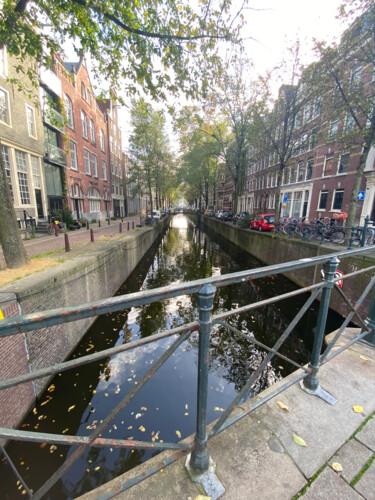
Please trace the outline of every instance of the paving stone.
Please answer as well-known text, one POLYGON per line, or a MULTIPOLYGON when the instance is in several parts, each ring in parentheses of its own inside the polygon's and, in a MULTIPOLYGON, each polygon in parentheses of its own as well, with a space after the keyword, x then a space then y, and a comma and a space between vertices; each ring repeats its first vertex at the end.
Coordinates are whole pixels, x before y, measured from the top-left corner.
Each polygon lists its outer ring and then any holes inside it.
POLYGON ((355 486, 354 488, 367 500, 375 500, 375 462, 373 462, 369 468, 364 474, 355 486))
POLYGON ((301 498, 304 500, 330 499, 328 500, 363 500, 363 498, 355 491, 336 473, 331 469, 328 466, 316 479, 301 498))
POLYGON ((372 418, 372 419, 368 421, 361 431, 355 436, 356 439, 368 447, 374 452, 375 452, 375 417, 372 418))
POLYGON ((362 469, 367 462, 372 457, 372 452, 365 446, 354 439, 352 439, 344 445, 333 457, 329 462, 330 466, 334 462, 341 463, 343 470, 339 475, 349 483, 351 482, 362 469))

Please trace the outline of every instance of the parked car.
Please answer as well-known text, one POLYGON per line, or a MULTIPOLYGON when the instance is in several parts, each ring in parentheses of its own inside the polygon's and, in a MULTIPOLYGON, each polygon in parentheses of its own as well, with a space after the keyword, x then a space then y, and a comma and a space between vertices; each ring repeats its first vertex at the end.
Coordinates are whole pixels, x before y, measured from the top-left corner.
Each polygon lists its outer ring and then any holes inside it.
POLYGON ((221 210, 217 212, 215 216, 217 219, 221 219, 224 212, 221 210))
POLYGON ((243 219, 245 216, 250 215, 249 212, 244 211, 242 212, 237 213, 235 217, 234 218, 234 219, 239 220, 243 219))
POLYGON ((206 216, 211 217, 215 217, 215 212, 211 210, 207 210, 205 213, 206 216))
POLYGON ((158 210, 153 210, 152 214, 152 218, 155 219, 159 220, 160 218, 160 211, 158 210))
POLYGON ((257 230, 260 231, 268 231, 274 229, 275 225, 275 218, 274 214, 260 214, 254 219, 250 221, 250 225, 251 229, 257 230))
POLYGON ((233 215, 232 212, 226 211, 228 212, 224 212, 221 218, 221 220, 227 221, 231 221, 233 219, 233 215))

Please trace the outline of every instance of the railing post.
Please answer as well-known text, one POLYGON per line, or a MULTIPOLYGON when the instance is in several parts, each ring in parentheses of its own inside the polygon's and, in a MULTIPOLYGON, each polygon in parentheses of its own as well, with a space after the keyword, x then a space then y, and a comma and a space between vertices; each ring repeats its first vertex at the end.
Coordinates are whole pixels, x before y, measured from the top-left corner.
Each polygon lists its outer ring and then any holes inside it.
POLYGON ((69 252, 70 250, 69 238, 67 233, 64 233, 64 237, 65 249, 66 252, 69 252))
POLYGON ((319 360, 323 343, 326 323, 328 313, 331 291, 334 286, 333 280, 340 260, 336 257, 332 257, 324 266, 325 280, 326 284, 322 292, 318 316, 317 324, 309 367, 311 369, 311 373, 303 380, 303 387, 309 391, 314 392, 318 391, 319 385, 318 373, 319 367, 319 360))
MULTIPOLYGON (((368 315, 365 320, 365 325, 366 323, 367 327, 372 329, 372 333, 365 337, 364 340, 374 345, 375 347, 375 288, 374 286, 372 293, 370 305, 368 315)), ((364 332, 364 329, 361 331, 364 332)))
POLYGON ((94 234, 93 229, 90 229, 90 241, 93 242, 94 242, 94 234))
POLYGON ((195 442, 195 447, 191 454, 190 466, 193 470, 197 470, 203 472, 207 471, 209 466, 209 455, 207 449, 207 408, 208 386, 209 356, 209 347, 211 328, 211 313, 213 306, 213 302, 216 288, 209 284, 205 284, 198 293, 199 319, 199 344, 198 367, 198 385, 197 408, 197 416, 195 442))
POLYGON ((364 247, 365 245, 367 233, 367 229, 369 224, 369 221, 370 219, 368 214, 365 219, 364 224, 363 232, 361 240, 361 245, 359 246, 364 247))
POLYGON ((352 250, 353 248, 354 236, 355 232, 355 228, 354 225, 351 229, 350 241, 349 242, 348 250, 352 250))

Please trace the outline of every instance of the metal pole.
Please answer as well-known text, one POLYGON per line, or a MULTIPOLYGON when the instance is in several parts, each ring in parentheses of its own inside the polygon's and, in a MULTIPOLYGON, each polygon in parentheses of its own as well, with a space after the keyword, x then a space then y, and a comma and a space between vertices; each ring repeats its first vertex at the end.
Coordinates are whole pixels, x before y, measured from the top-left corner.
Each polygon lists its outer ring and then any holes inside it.
POLYGON ((88 231, 90 229, 89 225, 89 221, 87 221, 87 224, 86 227, 88 231))
POLYGON ((361 240, 361 247, 364 247, 365 245, 367 233, 367 229, 369 224, 369 221, 370 219, 368 214, 365 219, 364 224, 363 232, 361 240))
POLYGON ((90 229, 90 238, 91 242, 94 242, 94 234, 93 229, 90 229))
POLYGON ((130 222, 128 222, 127 225, 127 231, 131 230, 130 229, 130 222))
POLYGON ((203 472, 208 470, 209 464, 209 455, 207 449, 207 412, 209 353, 209 347, 211 328, 211 313, 213 306, 213 301, 216 290, 212 285, 206 284, 200 290, 198 294, 199 318, 199 343, 198 366, 198 385, 197 408, 197 416, 195 442, 195 447, 191 454, 190 465, 192 469, 203 472))
POLYGON ((101 225, 101 221, 99 218, 98 222, 98 226, 100 229, 101 225))
POLYGON ((326 321, 328 313, 331 291, 334 286, 333 280, 340 260, 336 257, 334 257, 324 265, 324 269, 326 285, 323 289, 320 304, 316 329, 309 368, 311 369, 311 373, 303 380, 303 386, 310 391, 316 391, 319 386, 318 372, 319 368, 319 362, 325 331, 326 321))
POLYGON ((120 221, 119 226, 119 233, 122 233, 122 224, 120 221))
POLYGON ((70 250, 69 238, 67 233, 64 233, 65 250, 67 252, 71 251, 70 250))
POLYGON ((108 217, 108 225, 110 225, 110 217, 108 217))
MULTIPOLYGON (((365 324, 366 324, 368 328, 372 329, 372 331, 369 335, 364 338, 365 341, 370 343, 374 345, 375 347, 375 288, 374 288, 372 293, 370 305, 368 315, 365 320, 365 324)), ((365 331, 363 328, 362 333, 365 331)))
POLYGON ((354 225, 351 229, 351 234, 349 243, 348 250, 352 250, 353 249, 353 245, 355 230, 355 229, 354 225))
POLYGON ((134 221, 132 221, 132 229, 134 229, 134 221))

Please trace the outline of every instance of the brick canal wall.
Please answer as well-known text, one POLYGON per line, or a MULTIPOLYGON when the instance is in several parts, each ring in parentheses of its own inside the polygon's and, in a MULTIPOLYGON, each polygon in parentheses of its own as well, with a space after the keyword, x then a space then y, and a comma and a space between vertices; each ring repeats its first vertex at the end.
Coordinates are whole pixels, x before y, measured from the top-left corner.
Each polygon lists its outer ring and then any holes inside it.
MULTIPOLYGON (((296 239, 289 239, 285 237, 265 232, 261 233, 244 229, 230 223, 222 222, 212 218, 201 216, 201 220, 205 230, 212 231, 229 241, 258 259, 266 265, 274 265, 280 263, 329 254, 337 252, 338 247, 334 248, 296 239)), ((375 265, 375 250, 359 256, 345 258, 339 265, 339 270, 346 274, 375 265)), ((368 284, 373 273, 369 272, 345 280, 343 290, 345 294, 354 304, 368 284)), ((285 276, 302 288, 321 281, 320 268, 311 267, 286 273, 285 276)), ((344 317, 349 313, 350 309, 338 293, 334 290, 331 297, 331 303, 330 307, 344 317)), ((367 315, 371 294, 369 293, 359 311, 364 319, 367 315)), ((192 221, 197 222, 197 216, 191 215, 192 221)), ((353 321, 359 325, 354 315, 353 321)))
MULTIPOLYGON (((112 297, 152 246, 165 230, 169 223, 169 219, 164 219, 154 228, 145 228, 122 241, 113 242, 105 248, 83 255, 63 264, 21 280, 16 283, 3 288, 0 292, 0 307, 5 317, 14 316, 70 306, 112 297)), ((66 359, 75 348, 96 318, 94 317, 0 339, 0 379, 5 379, 59 363, 66 359)), ((36 398, 40 396, 50 379, 44 378, 0 392, 0 426, 12 427, 18 424, 36 398)))

